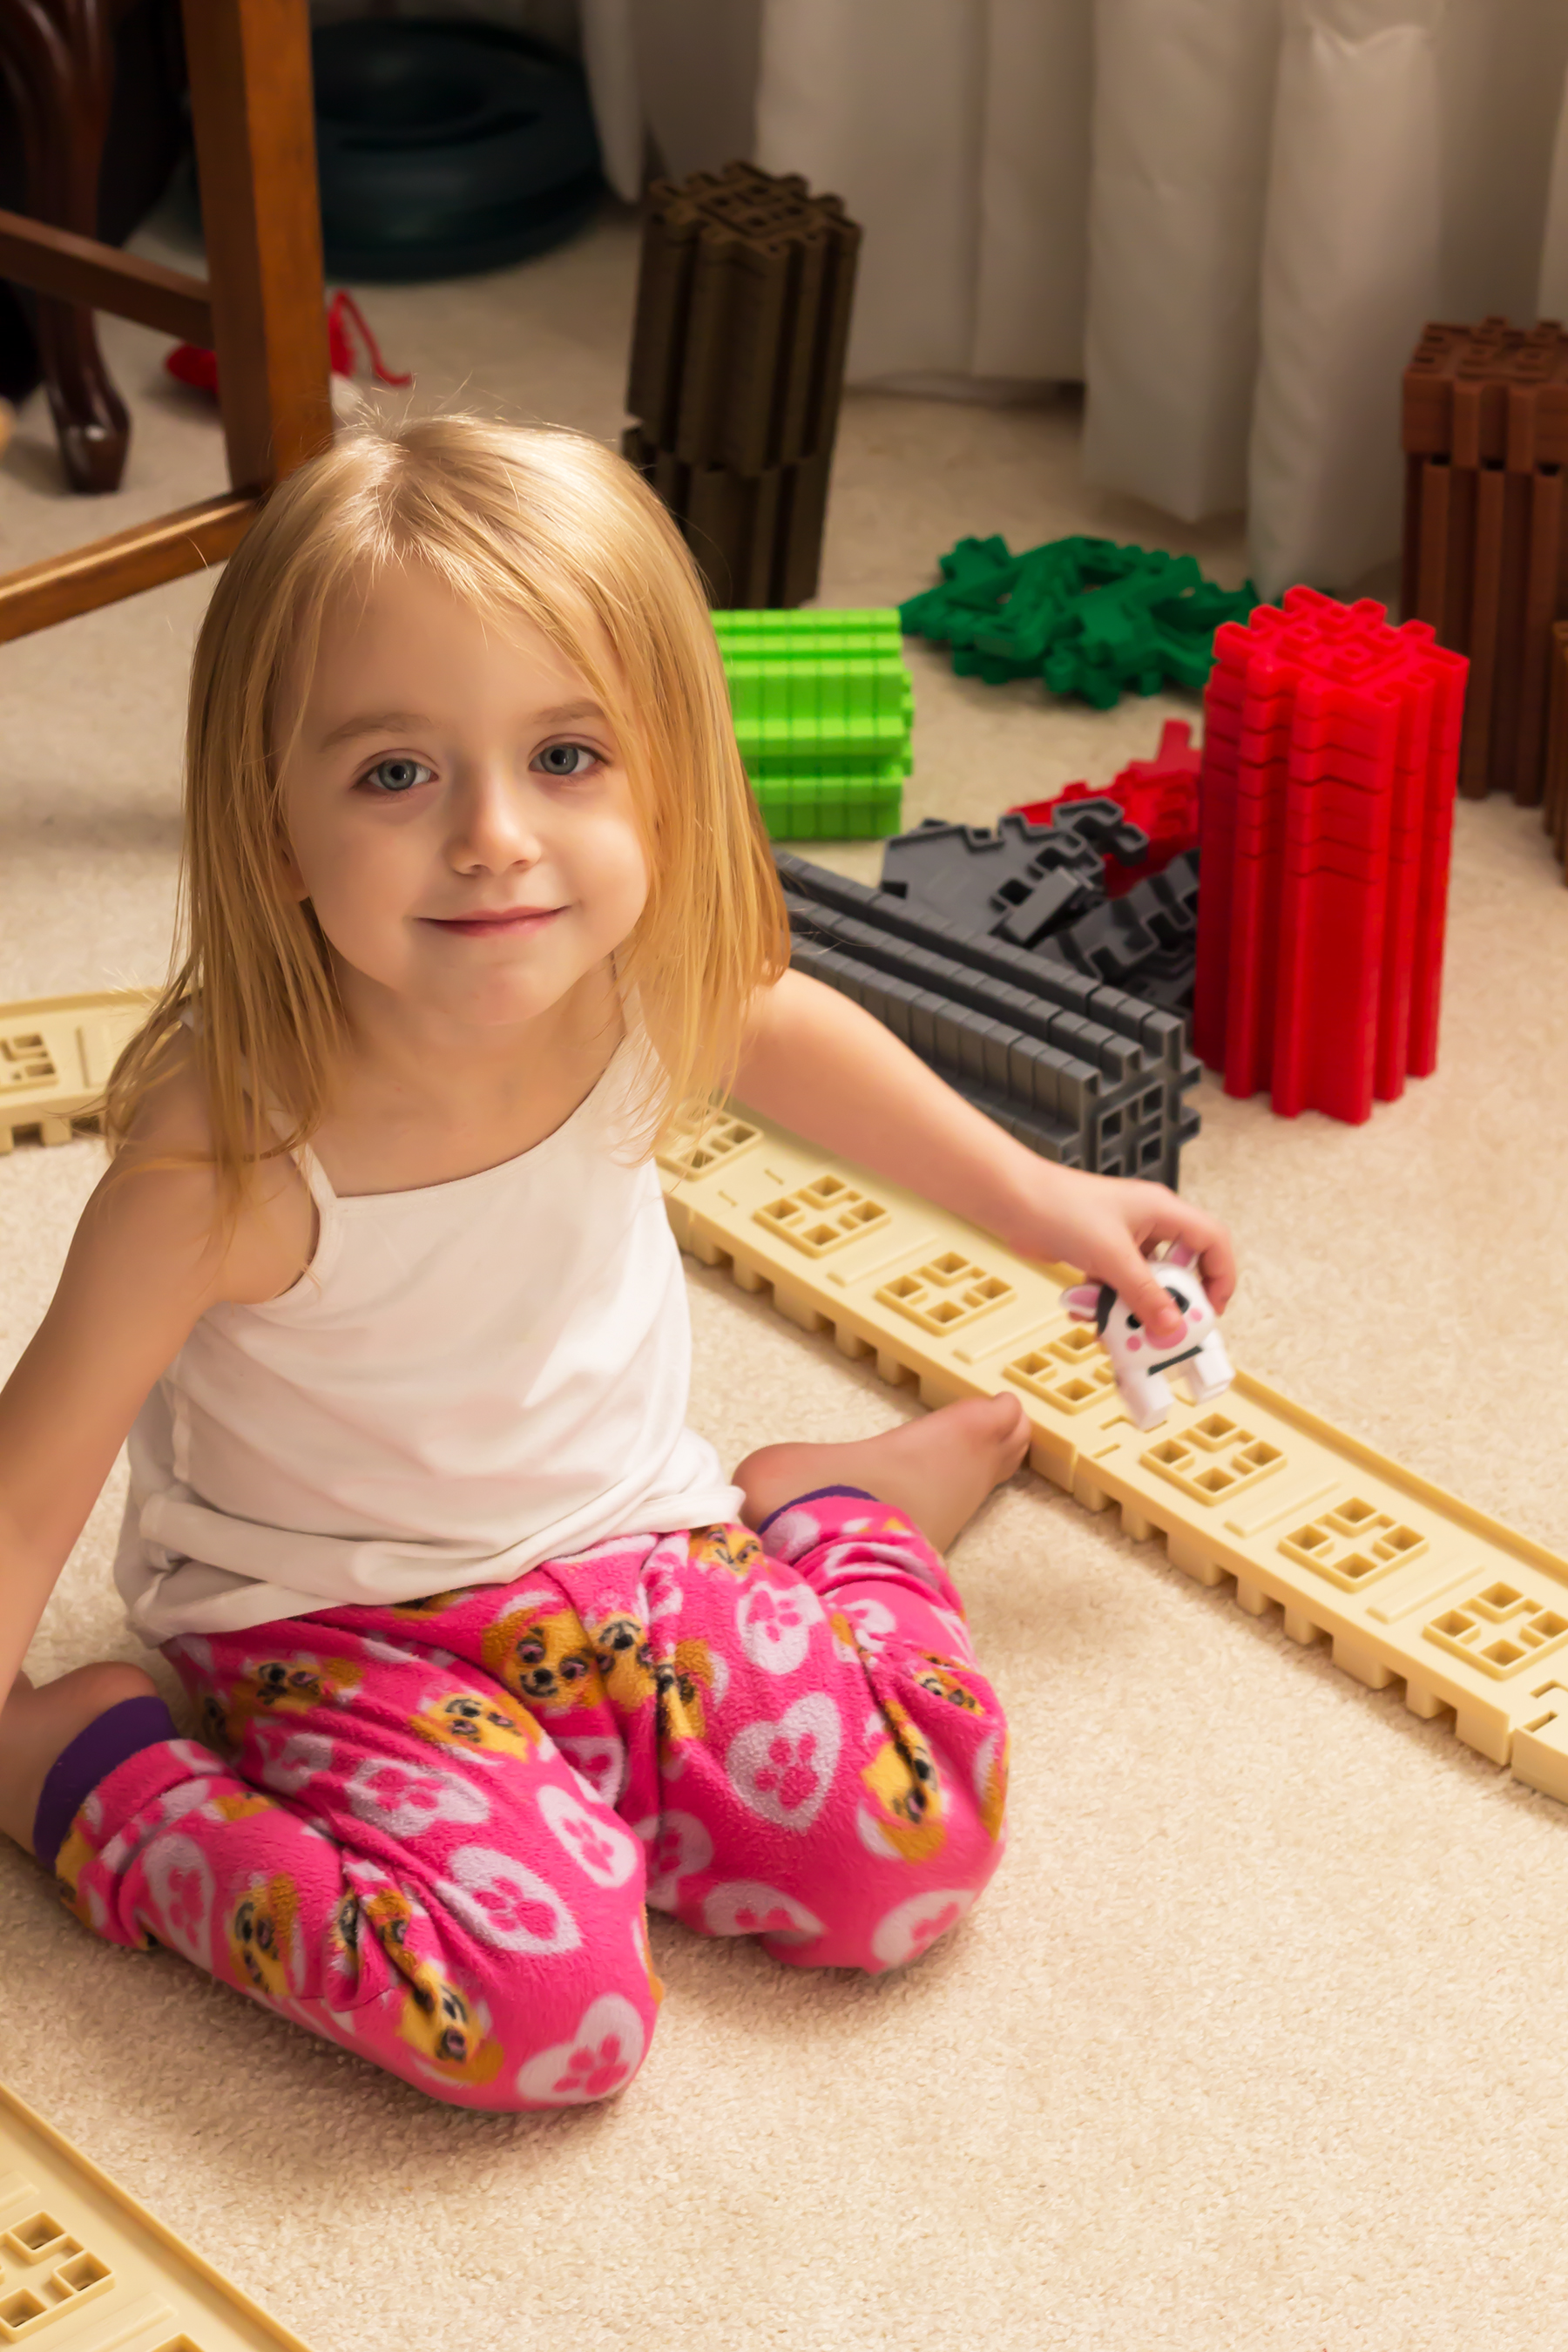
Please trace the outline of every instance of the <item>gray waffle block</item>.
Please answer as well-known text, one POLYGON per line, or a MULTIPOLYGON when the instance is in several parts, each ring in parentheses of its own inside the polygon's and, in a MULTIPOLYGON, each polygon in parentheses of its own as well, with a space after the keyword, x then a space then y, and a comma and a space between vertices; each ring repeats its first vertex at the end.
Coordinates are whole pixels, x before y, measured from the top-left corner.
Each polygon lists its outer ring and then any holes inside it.
POLYGON ((1048 1156, 1100 1172, 1147 1176, 1175 1185, 1181 1145, 1197 1132, 1198 1112, 1182 1100, 1201 1075, 1180 1018, 1043 957, 784 853, 777 854, 799 964, 863 1003, 963 1093, 978 1087, 1030 1120, 1046 1119, 1058 1148, 1025 1137, 1048 1156))

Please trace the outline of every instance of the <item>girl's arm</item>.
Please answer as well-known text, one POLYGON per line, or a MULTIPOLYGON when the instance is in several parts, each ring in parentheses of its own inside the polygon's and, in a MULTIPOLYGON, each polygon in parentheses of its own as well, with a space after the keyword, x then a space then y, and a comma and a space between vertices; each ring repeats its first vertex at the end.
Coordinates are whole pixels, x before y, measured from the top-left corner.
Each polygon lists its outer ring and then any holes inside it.
POLYGON ((871 1171, 916 1190, 942 1207, 994 1233, 1020 1255, 1063 1262, 1113 1286, 1162 1343, 1177 1336, 1170 1301, 1142 1254, 1162 1241, 1186 1242, 1200 1256, 1205 1283, 1216 1309, 1222 1309, 1235 1287, 1235 1260, 1227 1232, 1218 1222, 1159 1183, 1091 1176, 1055 1165, 1008 1136, 949 1087, 870 1014, 828 987, 792 970, 759 995, 734 1090, 753 1109, 871 1171))
POLYGON ((87 1205, 47 1316, 0 1394, 0 1700, 9 1691, 50 1594, 146 1394, 210 1300, 215 1265, 210 1247, 212 1182, 198 1171, 108 1176, 87 1205))
POLYGON ((310 1202, 290 1161, 281 1161, 222 1247, 216 1240, 216 1190, 210 1167, 170 1164, 167 1155, 205 1150, 205 1123, 183 1077, 161 1091, 154 1115, 97 1189, 80 1219, 51 1306, 0 1395, 0 1703, 9 1691, 46 1604, 145 1396, 206 1308, 220 1298, 267 1298, 286 1287, 309 1253, 310 1202))

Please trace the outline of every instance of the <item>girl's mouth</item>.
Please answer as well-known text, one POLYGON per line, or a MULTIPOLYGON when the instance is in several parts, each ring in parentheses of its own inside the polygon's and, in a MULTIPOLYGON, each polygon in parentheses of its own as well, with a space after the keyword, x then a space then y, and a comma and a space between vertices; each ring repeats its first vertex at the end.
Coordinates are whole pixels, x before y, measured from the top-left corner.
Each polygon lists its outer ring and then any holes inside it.
POLYGON ((422 919, 445 931, 470 937, 488 937, 500 935, 520 935, 541 929, 563 910, 558 908, 537 908, 522 907, 446 919, 426 918, 422 919))

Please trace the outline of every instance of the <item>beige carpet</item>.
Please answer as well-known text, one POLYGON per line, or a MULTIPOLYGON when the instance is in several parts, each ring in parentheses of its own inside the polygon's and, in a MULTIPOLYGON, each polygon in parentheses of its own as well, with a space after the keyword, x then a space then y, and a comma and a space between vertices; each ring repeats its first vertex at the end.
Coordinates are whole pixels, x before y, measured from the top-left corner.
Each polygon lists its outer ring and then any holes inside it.
MULTIPOLYGON (((979 1644, 1012 1714, 1016 1752, 1010 1857, 970 1923, 905 1976, 813 1978, 655 1923, 668 1999, 651 2059, 619 2105, 561 2116, 482 2121, 435 2106, 197 1979, 181 1961, 95 1946, 14 1850, 0 1853, 0 2073, 321 2352, 375 2345, 868 2352, 925 2344, 1186 2352, 1521 2352, 1551 2337, 1568 2290, 1560 2185, 1568 2173, 1567 1812, 1284 1638, 1026 1475, 994 1498, 954 1554, 979 1644)), ((1186 1187, 1234 1223, 1245 1271, 1229 1332, 1246 1365, 1547 1543, 1563 1543, 1559 1443, 1568 1402, 1568 1091, 1563 1088, 1568 904, 1533 816, 1500 804, 1459 809, 1441 1071, 1358 1131, 1205 1094, 1186 1187)), ((0 998, 157 976, 172 904, 182 674, 204 590, 188 583, 0 650, 0 998)), ((1190 533, 1080 486, 1071 404, 994 412, 864 395, 847 404, 829 529, 824 601, 864 604, 910 593, 959 533, 1001 530, 1019 544, 1077 528, 1195 548, 1227 582, 1242 572, 1233 530, 1190 533)), ((389 354, 436 395, 617 430, 636 247, 619 215, 564 254, 485 281, 368 298, 389 354)), ((952 678, 940 653, 915 647, 918 762, 909 811, 988 819, 1008 802, 1148 749, 1171 701, 1096 715, 952 678)), ((908 1399, 695 1268, 696 1419, 731 1459, 767 1437, 867 1433, 910 1410, 908 1399)), ((36 406, 0 470, 0 536, 11 562, 217 487, 216 426, 157 382, 158 340, 114 328, 106 336, 138 420, 128 489, 96 509, 61 497, 36 406)), ((83 1144, 0 1161, 0 1369, 10 1364, 43 1307, 97 1156, 83 1144)), ((107 1576, 117 1493, 105 1498, 67 1572, 33 1656, 45 1673, 105 1651, 131 1654, 107 1576)), ((824 853, 870 876, 876 851, 824 853)))

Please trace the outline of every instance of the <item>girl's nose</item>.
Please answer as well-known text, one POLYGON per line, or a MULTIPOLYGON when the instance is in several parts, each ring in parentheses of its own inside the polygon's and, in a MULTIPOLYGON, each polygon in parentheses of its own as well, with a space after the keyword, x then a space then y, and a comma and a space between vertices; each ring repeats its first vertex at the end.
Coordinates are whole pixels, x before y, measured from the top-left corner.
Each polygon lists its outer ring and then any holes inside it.
POLYGON ((449 860, 460 871, 499 871, 539 862, 543 847, 530 819, 528 795, 505 767, 491 764, 463 782, 455 795, 448 845, 449 860))

